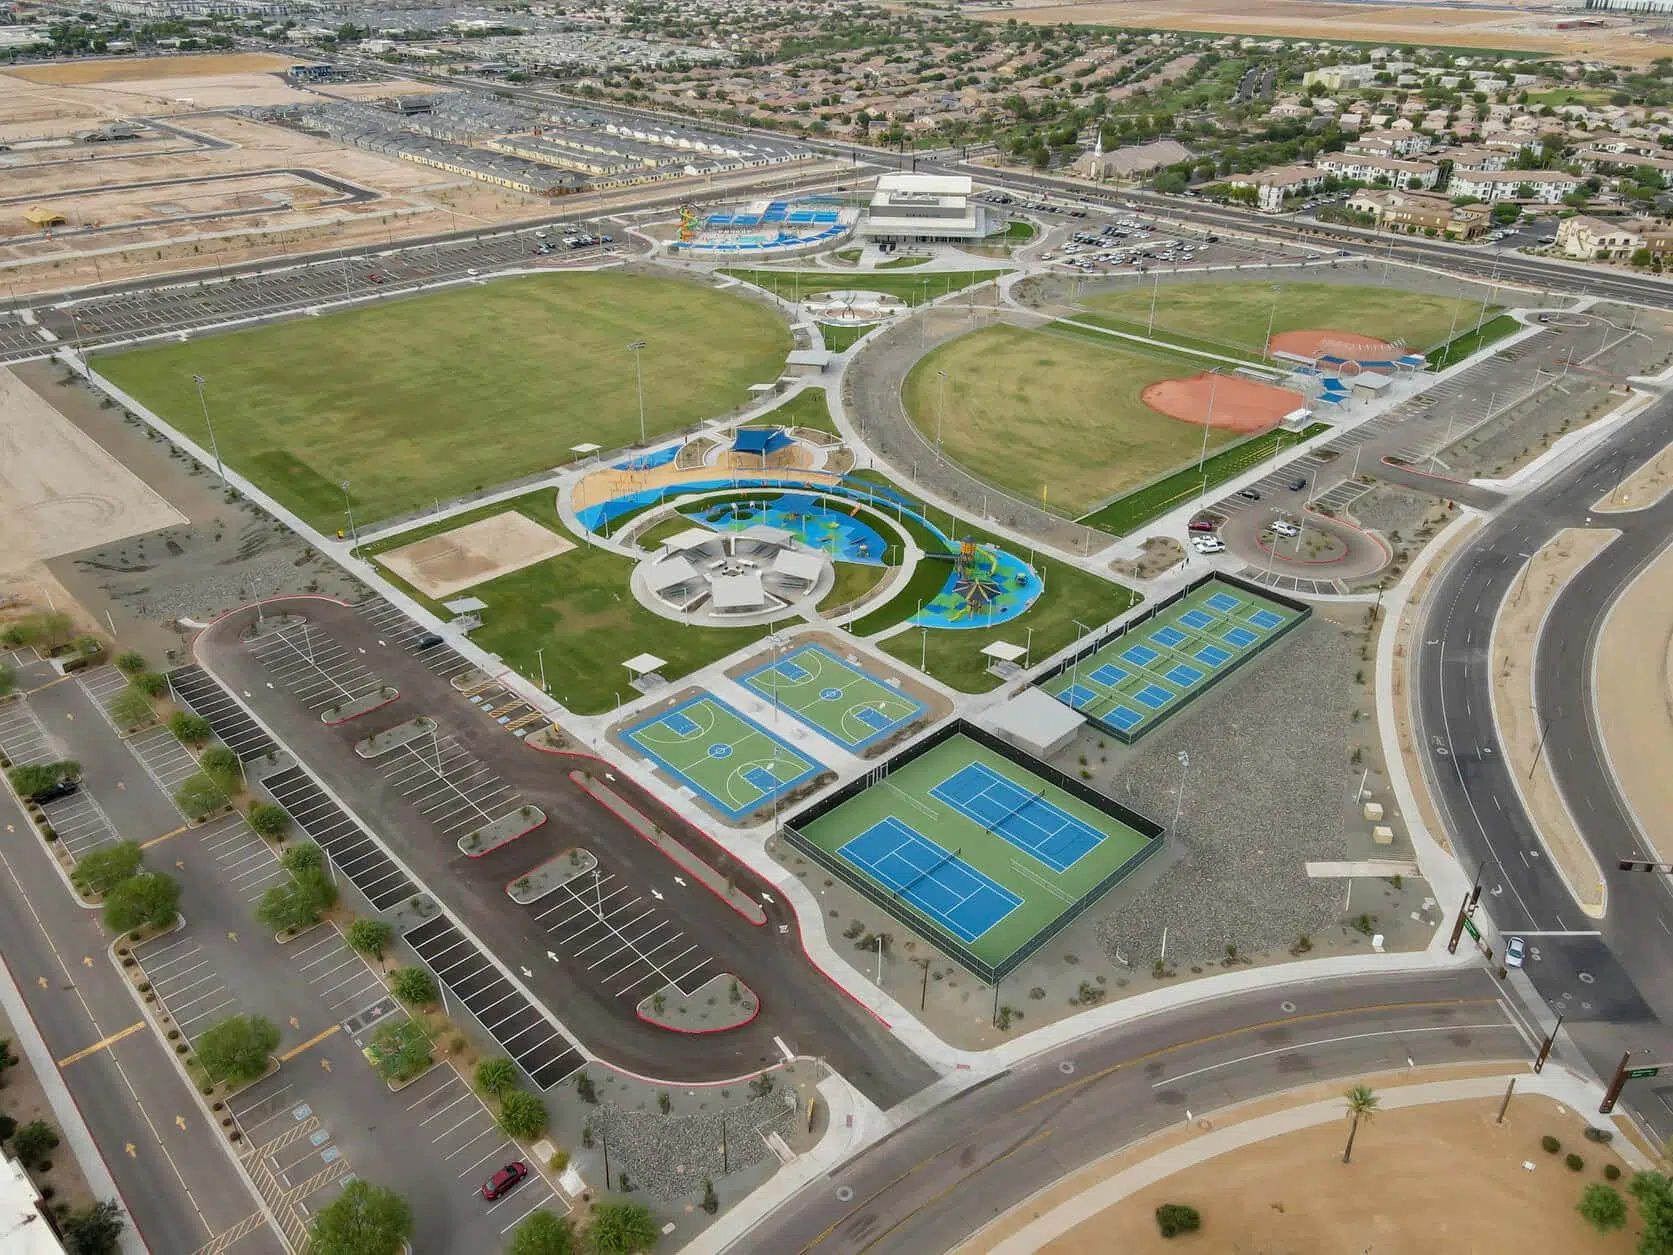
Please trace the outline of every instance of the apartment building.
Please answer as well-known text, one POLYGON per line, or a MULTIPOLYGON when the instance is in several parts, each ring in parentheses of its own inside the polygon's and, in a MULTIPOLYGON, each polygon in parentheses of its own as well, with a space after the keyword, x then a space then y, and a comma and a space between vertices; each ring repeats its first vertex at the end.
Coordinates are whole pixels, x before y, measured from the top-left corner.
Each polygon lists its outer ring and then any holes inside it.
POLYGON ((1265 212, 1278 212, 1282 210, 1287 199, 1317 191, 1323 184, 1328 172, 1312 167, 1288 166, 1273 168, 1253 174, 1238 174, 1227 178, 1227 185, 1233 188, 1253 187, 1257 194, 1257 207, 1265 212))
POLYGON ((1455 170, 1447 190, 1454 196, 1472 196, 1488 202, 1516 199, 1528 199, 1540 204, 1556 204, 1581 186, 1582 178, 1562 171, 1540 170, 1509 170, 1488 173, 1462 172, 1455 170), (1531 189, 1531 196, 1522 197, 1523 188, 1531 189))
POLYGON ((1432 187, 1440 173, 1436 163, 1350 153, 1331 153, 1322 155, 1316 160, 1318 168, 1341 179, 1372 184, 1381 180, 1398 189, 1432 187))

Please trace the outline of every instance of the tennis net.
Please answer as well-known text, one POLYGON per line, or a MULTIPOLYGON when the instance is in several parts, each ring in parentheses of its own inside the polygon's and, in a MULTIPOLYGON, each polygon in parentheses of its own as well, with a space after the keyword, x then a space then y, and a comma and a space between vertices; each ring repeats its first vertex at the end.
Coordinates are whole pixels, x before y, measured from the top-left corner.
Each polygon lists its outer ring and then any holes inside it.
POLYGON ((896 890, 896 897, 904 897, 907 893, 925 880, 931 877, 943 867, 961 856, 961 848, 948 853, 943 857, 896 890))
POLYGON ((1038 792, 1026 796, 1022 802, 985 826, 985 831, 992 832, 996 831, 1028 806, 1044 797, 1045 790, 1043 789, 1038 792))

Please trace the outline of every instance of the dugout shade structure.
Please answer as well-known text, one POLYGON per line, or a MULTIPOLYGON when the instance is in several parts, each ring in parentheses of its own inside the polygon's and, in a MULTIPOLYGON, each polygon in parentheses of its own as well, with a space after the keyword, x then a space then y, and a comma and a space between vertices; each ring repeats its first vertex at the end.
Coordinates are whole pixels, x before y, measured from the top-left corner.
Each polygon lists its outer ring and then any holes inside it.
POLYGON ((942 726, 870 771, 788 818, 779 831, 787 845, 829 872, 987 983, 997 983, 1042 947, 1162 848, 1163 828, 1079 781, 968 722, 958 719, 942 726))

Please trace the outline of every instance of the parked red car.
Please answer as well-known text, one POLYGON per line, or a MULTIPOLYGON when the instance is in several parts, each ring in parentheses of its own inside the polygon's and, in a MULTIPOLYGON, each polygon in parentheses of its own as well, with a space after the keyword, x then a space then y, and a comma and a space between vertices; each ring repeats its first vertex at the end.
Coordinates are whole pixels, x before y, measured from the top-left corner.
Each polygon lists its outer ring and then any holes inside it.
POLYGON ((527 1177, 529 1170, 527 1164, 521 1161, 514 1161, 499 1169, 481 1188, 482 1197, 492 1202, 502 1197, 527 1177))

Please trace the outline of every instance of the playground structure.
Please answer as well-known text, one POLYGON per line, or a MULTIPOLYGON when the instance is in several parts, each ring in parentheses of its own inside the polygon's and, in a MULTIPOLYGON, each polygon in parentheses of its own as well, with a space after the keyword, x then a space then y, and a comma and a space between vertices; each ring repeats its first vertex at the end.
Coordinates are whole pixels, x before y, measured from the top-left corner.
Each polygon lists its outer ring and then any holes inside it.
POLYGON ((949 629, 971 629, 992 627, 1020 616, 1031 606, 1043 590, 1043 584, 1028 564, 1003 550, 967 539, 961 540, 952 560, 953 572, 943 591, 925 604, 912 621, 919 626, 949 629))
POLYGON ((784 255, 831 246, 851 234, 858 220, 858 211, 845 205, 840 198, 815 196, 791 201, 760 201, 706 213, 693 204, 681 206, 678 240, 670 242, 670 248, 688 257, 734 257, 738 255, 784 255))
POLYGON ((856 290, 837 290, 819 293, 802 303, 804 312, 813 320, 827 325, 847 327, 870 326, 893 319, 906 312, 908 307, 901 298, 874 291, 856 290))

